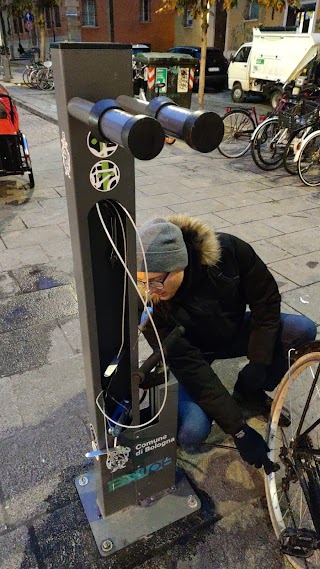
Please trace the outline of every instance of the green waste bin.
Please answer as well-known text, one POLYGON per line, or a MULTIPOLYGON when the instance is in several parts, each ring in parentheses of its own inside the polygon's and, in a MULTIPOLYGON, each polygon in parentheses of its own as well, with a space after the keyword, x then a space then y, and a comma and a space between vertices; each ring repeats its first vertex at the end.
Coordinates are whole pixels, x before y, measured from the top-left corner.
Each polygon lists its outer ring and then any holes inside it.
POLYGON ((180 106, 190 109, 193 87, 194 69, 197 63, 197 59, 187 54, 148 52, 150 53, 138 53, 135 57, 136 64, 139 69, 144 68, 144 82, 147 101, 151 101, 157 94, 159 90, 159 96, 166 96, 170 98, 180 106), (164 87, 156 90, 156 83, 165 83, 164 87))

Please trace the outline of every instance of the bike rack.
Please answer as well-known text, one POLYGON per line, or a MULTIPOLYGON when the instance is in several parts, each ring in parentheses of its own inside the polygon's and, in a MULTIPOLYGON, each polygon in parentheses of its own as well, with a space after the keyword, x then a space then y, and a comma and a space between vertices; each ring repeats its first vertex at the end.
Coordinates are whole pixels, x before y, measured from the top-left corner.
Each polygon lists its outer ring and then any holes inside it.
MULTIPOLYGON (((125 248, 121 226, 124 227, 126 239, 126 264, 132 275, 136 275, 136 235, 122 207, 135 219, 134 157, 149 161, 160 152, 164 141, 164 127, 177 136, 185 138, 190 146, 207 151, 218 145, 223 133, 222 122, 215 113, 193 113, 159 98, 148 106, 147 113, 133 113, 131 44, 78 43, 66 42, 51 45, 52 58, 72 247, 73 251, 91 433, 94 462, 94 469, 76 478, 76 486, 101 556, 108 556, 179 520, 176 537, 185 531, 194 532, 195 527, 213 520, 215 515, 208 507, 202 517, 189 516, 201 508, 201 502, 184 476, 176 476, 177 383, 173 375, 169 376, 167 403, 158 419, 144 428, 126 429, 119 433, 117 446, 95 401, 103 389, 112 389, 113 401, 132 401, 132 425, 140 425, 143 413, 152 418, 164 399, 164 384, 157 385, 149 390, 149 398, 145 410, 140 407, 138 349, 138 305, 136 292, 130 282, 124 285, 124 270, 105 233, 97 212, 98 204, 107 229, 116 241, 119 252, 124 258, 125 248), (215 135, 197 132, 215 124, 215 135), (126 298, 125 317, 122 322, 123 294, 126 298), (186 530, 183 521, 188 515, 190 528, 186 530), (117 357, 124 331, 124 342, 121 354, 117 357)), ((115 413, 114 404, 107 396, 105 409, 110 414, 115 413)))

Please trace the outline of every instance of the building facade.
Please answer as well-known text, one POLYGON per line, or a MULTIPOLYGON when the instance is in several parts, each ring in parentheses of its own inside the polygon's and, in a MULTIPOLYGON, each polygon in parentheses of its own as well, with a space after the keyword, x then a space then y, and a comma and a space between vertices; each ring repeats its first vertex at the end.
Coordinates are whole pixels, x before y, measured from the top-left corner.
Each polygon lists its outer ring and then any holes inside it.
POLYGON ((163 52, 174 46, 174 24, 175 16, 173 12, 158 12, 161 5, 161 0, 114 0, 114 37, 116 42, 129 42, 135 44, 145 44, 150 45, 152 51, 163 52))
MULTIPOLYGON (((201 18, 193 20, 188 9, 181 15, 177 15, 173 12, 158 12, 162 0, 61 0, 60 5, 46 11, 46 29, 48 52, 50 43, 54 41, 116 42, 149 45, 153 51, 165 51, 175 45, 192 45, 196 46, 201 44, 201 18)), ((260 25, 271 26, 294 26, 300 33, 320 32, 320 0, 301 0, 299 6, 288 6, 282 13, 247 0, 238 0, 238 6, 227 13, 223 8, 223 0, 216 0, 209 18, 208 45, 220 48, 227 57, 234 53, 242 43, 252 39, 252 28, 260 25)), ((12 57, 18 57, 19 43, 26 50, 38 44, 37 29, 33 22, 29 22, 24 17, 12 19, 8 16, 4 18, 9 49, 12 57)))
MULTIPOLYGON (((223 4, 221 0, 217 0, 212 9, 212 13, 209 18, 208 39, 208 46, 214 46, 220 48, 228 57, 238 49, 242 43, 252 40, 252 28, 260 25, 269 26, 294 26, 300 33, 320 33, 320 0, 312 2, 302 0, 299 6, 288 7, 282 12, 277 11, 247 0, 238 0, 238 6, 227 12, 223 11, 223 4)), ((200 18, 193 20, 190 15, 190 11, 185 10, 183 14, 176 17, 175 26, 175 45, 201 45, 201 25, 200 18)))
MULTIPOLYGON (((46 21, 47 51, 49 56, 49 46, 51 42, 56 41, 113 42, 149 45, 153 51, 165 51, 174 45, 174 24, 175 16, 173 12, 158 12, 161 5, 161 0, 61 0, 60 5, 46 11, 46 21)), ((19 43, 26 51, 39 43, 38 31, 34 21, 27 21, 25 15, 20 18, 7 18, 7 35, 12 57, 18 57, 19 43)))

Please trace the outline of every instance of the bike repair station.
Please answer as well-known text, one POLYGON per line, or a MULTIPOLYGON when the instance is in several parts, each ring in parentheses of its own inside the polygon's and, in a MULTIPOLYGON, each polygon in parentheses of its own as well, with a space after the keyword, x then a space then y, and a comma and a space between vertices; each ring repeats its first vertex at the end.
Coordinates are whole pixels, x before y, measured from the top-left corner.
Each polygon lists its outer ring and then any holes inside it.
MULTIPOLYGON (((213 151, 223 138, 223 122, 216 113, 190 110, 180 107, 167 97, 154 97, 149 103, 132 97, 132 53, 130 44, 80 43, 65 42, 51 45, 62 153, 83 349, 92 450, 85 455, 92 458, 95 467, 76 478, 76 486, 101 557, 109 557, 110 567, 129 567, 122 562, 125 557, 133 563, 136 553, 139 563, 155 554, 157 547, 163 547, 215 520, 217 515, 199 497, 185 476, 176 466, 177 403, 177 381, 162 363, 166 350, 182 330, 178 327, 144 363, 139 363, 138 344, 138 294, 135 287, 136 275, 135 186, 134 158, 149 161, 161 152, 166 135, 183 140, 193 149, 202 152, 213 151)), ((145 303, 145 316, 150 313, 145 303)))

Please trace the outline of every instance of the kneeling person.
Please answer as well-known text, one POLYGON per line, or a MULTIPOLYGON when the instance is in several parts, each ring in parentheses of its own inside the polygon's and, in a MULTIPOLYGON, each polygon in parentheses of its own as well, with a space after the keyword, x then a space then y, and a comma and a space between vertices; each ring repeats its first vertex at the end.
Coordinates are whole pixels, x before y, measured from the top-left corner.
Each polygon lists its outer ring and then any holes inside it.
MULTIPOLYGON (((232 435, 243 459, 259 468, 266 463, 268 449, 262 437, 244 421, 240 405, 243 401, 256 404, 267 412, 270 408, 270 400, 265 392, 271 391, 277 386, 287 369, 287 351, 315 338, 316 326, 310 319, 299 315, 280 314, 281 299, 276 282, 268 269, 249 244, 230 234, 214 232, 200 221, 187 216, 173 216, 167 219, 158 218, 143 224, 139 231, 145 252, 148 272, 149 294, 154 303, 153 316, 160 337, 163 341, 178 323, 185 327, 185 333, 169 351, 167 360, 179 384, 178 429, 178 441, 184 445, 197 445, 209 435, 213 419, 227 433, 232 435), (247 355, 249 362, 238 375, 232 397, 210 366, 215 359, 239 357, 247 355)), ((137 242, 138 262, 138 282, 142 287, 146 287, 146 273, 141 248, 137 242)), ((157 348, 157 342, 150 321, 144 329, 144 334, 152 349, 157 348)))

